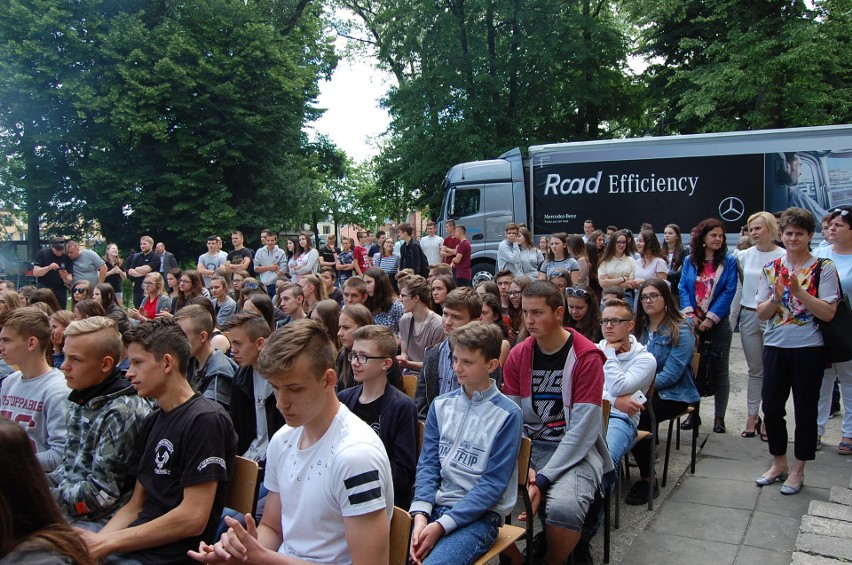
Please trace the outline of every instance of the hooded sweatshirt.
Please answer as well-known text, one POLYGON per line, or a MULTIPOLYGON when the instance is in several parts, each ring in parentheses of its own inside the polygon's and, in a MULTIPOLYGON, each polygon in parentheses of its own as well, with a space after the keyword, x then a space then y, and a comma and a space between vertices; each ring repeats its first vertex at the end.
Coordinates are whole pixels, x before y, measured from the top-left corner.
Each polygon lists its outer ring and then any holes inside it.
POLYGON ((102 383, 82 391, 73 391, 69 396, 72 406, 69 411, 67 433, 61 464, 48 476, 53 496, 65 515, 73 519, 105 524, 114 513, 129 500, 134 484, 133 470, 128 469, 128 456, 132 451, 138 437, 142 422, 151 410, 150 404, 140 398, 121 371, 117 370, 102 383))
MULTIPOLYGON (((616 355, 615 349, 607 347, 607 340, 602 340, 596 345, 607 356, 604 365, 604 381, 603 399, 612 402, 611 414, 615 413, 627 416, 613 406, 616 398, 625 395, 630 395, 639 390, 646 392, 654 379, 656 368, 656 361, 653 355, 641 344, 637 342, 634 336, 629 336, 631 347, 629 351, 616 355)), ((630 418, 637 427, 640 416, 638 413, 630 418)))

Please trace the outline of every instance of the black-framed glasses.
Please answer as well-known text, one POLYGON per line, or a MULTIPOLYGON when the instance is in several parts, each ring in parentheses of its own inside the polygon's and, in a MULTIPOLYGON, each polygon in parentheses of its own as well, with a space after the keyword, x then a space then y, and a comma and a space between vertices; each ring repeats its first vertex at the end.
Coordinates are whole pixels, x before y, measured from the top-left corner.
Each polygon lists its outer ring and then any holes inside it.
POLYGON ((569 287, 565 289, 566 296, 573 297, 584 298, 590 296, 590 292, 583 289, 569 287))
POLYGON ((410 298, 411 296, 410 294, 406 293, 400 293, 399 296, 401 299, 404 298, 410 298))
POLYGON ((603 326, 612 325, 610 326, 617 327, 623 323, 627 323, 633 320, 630 319, 606 318, 602 318, 600 321, 600 325, 603 326))
POLYGON ((357 360, 360 365, 366 364, 369 360, 374 359, 385 359, 388 357, 380 356, 372 356, 361 353, 350 352, 346 355, 350 363, 357 360))
POLYGON ((662 296, 658 293, 649 293, 640 296, 640 301, 643 302, 653 302, 660 298, 662 296))
POLYGON ((517 296, 521 295, 521 291, 509 291, 508 294, 510 296, 517 296))

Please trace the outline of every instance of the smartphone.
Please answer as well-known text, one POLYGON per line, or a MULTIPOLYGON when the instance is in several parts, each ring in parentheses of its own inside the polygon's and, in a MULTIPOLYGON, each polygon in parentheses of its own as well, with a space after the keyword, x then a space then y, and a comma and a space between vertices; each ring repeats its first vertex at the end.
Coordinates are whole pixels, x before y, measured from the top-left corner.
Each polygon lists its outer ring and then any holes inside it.
POLYGON ((636 401, 644 405, 647 401, 647 399, 643 392, 641 390, 637 390, 631 397, 636 401))

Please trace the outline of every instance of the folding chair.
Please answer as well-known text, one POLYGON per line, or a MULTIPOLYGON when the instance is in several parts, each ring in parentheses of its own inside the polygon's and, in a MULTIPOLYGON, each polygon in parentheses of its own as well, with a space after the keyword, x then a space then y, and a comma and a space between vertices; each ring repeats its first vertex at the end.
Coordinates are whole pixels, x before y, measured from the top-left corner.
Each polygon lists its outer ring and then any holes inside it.
POLYGON ((235 456, 234 463, 234 470, 229 489, 225 506, 238 511, 242 514, 254 514, 258 487, 258 483, 259 467, 257 462, 239 456, 235 456))
POLYGON ((390 526, 390 540, 389 565, 407 565, 409 551, 412 520, 408 512, 398 507, 394 506, 392 518, 390 526))
POLYGON ((519 493, 522 497, 527 517, 525 527, 513 526, 507 522, 499 530, 498 535, 489 551, 477 560, 475 565, 484 565, 522 537, 526 537, 527 557, 527 565, 532 565, 533 526, 534 522, 532 510, 532 506, 527 488, 532 443, 529 438, 523 437, 521 443, 518 458, 518 479, 519 493))
POLYGON ((417 383, 418 375, 403 375, 403 387, 404 391, 412 400, 415 398, 417 383))

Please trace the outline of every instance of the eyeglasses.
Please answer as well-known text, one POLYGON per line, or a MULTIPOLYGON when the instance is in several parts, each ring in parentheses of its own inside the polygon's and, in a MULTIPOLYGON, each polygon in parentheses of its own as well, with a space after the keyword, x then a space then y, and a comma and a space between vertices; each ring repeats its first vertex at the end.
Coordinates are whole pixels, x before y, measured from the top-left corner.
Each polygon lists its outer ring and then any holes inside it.
POLYGON ((142 285, 143 284, 145 286, 150 286, 156 284, 152 281, 143 281, 142 285))
POLYGON ((349 352, 347 357, 351 364, 351 362, 357 361, 359 365, 366 364, 369 360, 374 359, 386 359, 386 357, 380 356, 371 356, 361 353, 349 352))
POLYGON ((401 293, 399 294, 400 298, 409 298, 412 296, 409 294, 405 293, 401 293))
POLYGON ((573 297, 584 298, 590 296, 590 292, 583 289, 569 287, 565 289, 566 296, 573 297))
POLYGON ((603 326, 612 325, 610 326, 617 327, 624 323, 631 322, 631 319, 624 319, 612 318, 614 319, 606 318, 602 318, 600 321, 600 325, 603 326))
POLYGON ((627 242, 625 241, 618 241, 617 240, 616 245, 627 245, 627 242))
POLYGON ((509 291, 508 294, 510 296, 517 296, 521 295, 521 291, 509 291))
POLYGON ((242 289, 247 290, 256 290, 260 287, 257 283, 253 283, 249 282, 250 283, 243 283, 242 288, 242 289))
POLYGON ((75 294, 83 294, 87 292, 88 290, 89 289, 79 287, 81 288, 74 288, 72 292, 75 294))
POLYGON ((649 293, 641 296, 640 299, 641 302, 653 302, 660 298, 661 296, 660 294, 656 293, 649 293))
POLYGON ((179 279, 179 284, 192 284, 190 280, 179 279))

